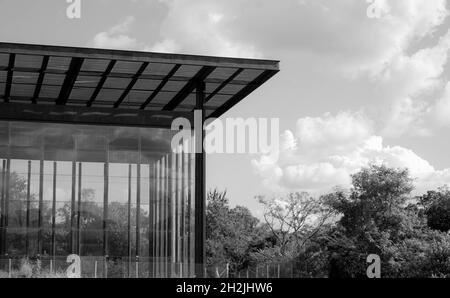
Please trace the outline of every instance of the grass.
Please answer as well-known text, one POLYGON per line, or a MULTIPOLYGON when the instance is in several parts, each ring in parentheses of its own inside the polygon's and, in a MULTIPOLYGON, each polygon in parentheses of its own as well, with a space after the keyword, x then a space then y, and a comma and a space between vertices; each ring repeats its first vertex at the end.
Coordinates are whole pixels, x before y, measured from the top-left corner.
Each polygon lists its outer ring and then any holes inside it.
MULTIPOLYGON (((65 273, 60 271, 52 272, 47 269, 43 269, 39 260, 35 261, 31 261, 28 259, 21 259, 19 269, 13 269, 11 272, 11 278, 66 278, 65 273)), ((0 271, 0 278, 9 278, 10 274, 4 271, 0 271)))

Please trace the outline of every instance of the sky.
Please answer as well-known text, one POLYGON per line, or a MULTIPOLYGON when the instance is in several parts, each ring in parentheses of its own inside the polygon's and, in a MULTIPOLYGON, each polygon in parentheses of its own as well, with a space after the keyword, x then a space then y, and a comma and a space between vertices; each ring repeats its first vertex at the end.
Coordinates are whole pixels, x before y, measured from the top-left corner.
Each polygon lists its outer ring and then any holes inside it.
POLYGON ((385 164, 394 167, 407 167, 414 178, 416 194, 450 183, 450 74, 449 63, 450 35, 449 6, 445 0, 285 0, 281 1, 257 0, 81 0, 81 19, 69 19, 66 14, 68 3, 64 0, 0 0, 0 41, 179 53, 281 60, 279 73, 222 117, 252 117, 279 118, 281 143, 278 159, 256 154, 215 154, 207 156, 207 187, 227 191, 231 204, 249 207, 256 215, 261 212, 255 195, 271 196, 294 191, 310 191, 314 196, 330 191, 336 186, 350 187, 350 175, 371 163, 385 164))

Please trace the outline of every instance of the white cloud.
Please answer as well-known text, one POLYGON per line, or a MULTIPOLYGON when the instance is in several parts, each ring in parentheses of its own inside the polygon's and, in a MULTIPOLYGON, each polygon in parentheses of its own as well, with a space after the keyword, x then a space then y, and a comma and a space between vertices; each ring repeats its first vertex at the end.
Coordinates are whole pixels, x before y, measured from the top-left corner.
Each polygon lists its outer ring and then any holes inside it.
MULTIPOLYGON (((432 96, 441 85, 442 75, 448 60, 448 50, 450 46, 450 32, 436 42, 433 36, 449 15, 446 0, 377 0, 376 3, 382 11, 381 18, 369 18, 366 13, 369 5, 366 1, 352 0, 345 1, 303 0, 301 1, 285 1, 282 6, 277 3, 246 1, 241 6, 247 9, 238 11, 234 8, 235 21, 230 30, 238 31, 239 38, 248 40, 266 52, 290 52, 293 57, 307 56, 316 61, 308 64, 320 69, 313 71, 341 76, 351 83, 371 86, 376 91, 359 99, 361 105, 371 111, 371 118, 377 119, 377 126, 381 128, 380 135, 388 137, 400 136, 405 134, 422 136, 430 134, 426 120, 426 113, 432 103, 432 96), (283 18, 271 18, 269 23, 266 16, 282 14, 283 18), (424 38, 429 38, 428 42, 422 43, 424 38)), ((302 64, 293 68, 300 72, 302 64)))
POLYGON ((168 6, 169 11, 161 26, 161 39, 158 44, 176 43, 180 51, 198 54, 239 57, 257 58, 263 55, 249 40, 245 41, 233 38, 233 30, 237 29, 233 23, 235 13, 242 9, 237 3, 232 3, 229 1, 209 1, 205 0, 195 1, 170 0, 162 2, 168 6))
POLYGON ((138 49, 143 46, 135 39, 129 36, 128 33, 130 32, 132 25, 135 20, 133 16, 128 16, 120 22, 107 31, 98 33, 93 39, 92 43, 94 47, 116 49, 127 49, 129 50, 138 49))
POLYGON ((307 117, 297 120, 296 135, 298 139, 297 146, 302 152, 311 152, 308 154, 314 154, 333 151, 334 152, 344 152, 353 147, 362 143, 372 132, 372 122, 360 112, 358 113, 344 112, 334 116, 327 112, 323 117, 307 117))
POLYGON ((448 82, 445 87, 442 95, 436 102, 435 106, 432 108, 430 113, 432 117, 436 122, 437 126, 450 126, 450 82, 448 82))
POLYGON ((223 14, 217 13, 210 13, 208 16, 211 23, 216 24, 220 22, 223 18, 224 17, 223 14))
POLYGON ((384 164, 391 167, 402 168, 408 168, 415 181, 417 193, 450 183, 450 169, 437 170, 427 161, 411 150, 400 146, 387 146, 383 144, 383 138, 372 134, 371 122, 365 119, 361 113, 350 114, 346 112, 333 116, 327 113, 324 117, 312 118, 303 118, 298 121, 296 137, 292 140, 293 132, 286 132, 281 139, 280 156, 278 160, 272 160, 262 157, 258 160, 253 160, 253 166, 263 179, 263 184, 268 190, 277 191, 305 190, 315 193, 321 193, 329 191, 336 186, 350 187, 350 176, 369 164, 384 164))
MULTIPOLYGON (((423 182, 440 184, 448 181, 450 170, 437 170, 415 152, 400 146, 389 147, 383 144, 383 138, 406 135, 415 136, 431 135, 433 128, 450 125, 450 83, 445 87, 444 70, 448 62, 448 51, 450 47, 450 30, 438 39, 434 35, 448 16, 447 0, 376 0, 382 9, 381 17, 373 19, 367 17, 368 2, 358 0, 336 1, 320 0, 285 0, 282 4, 276 1, 245 0, 239 1, 208 1, 159 0, 169 9, 161 25, 160 38, 155 44, 141 43, 130 36, 133 19, 127 19, 109 30, 98 34, 93 41, 99 47, 136 48, 160 52, 175 52, 227 56, 252 57, 273 56, 290 57, 293 62, 308 60, 308 66, 318 73, 325 73, 332 79, 343 83, 342 90, 351 88, 351 84, 369 86, 371 90, 356 99, 365 112, 347 112, 334 115, 326 114, 321 117, 304 117, 298 121, 296 130, 283 133, 279 161, 263 156, 252 164, 264 179, 264 184, 271 189, 311 188, 318 191, 340 184, 349 184, 349 175, 371 162, 386 163, 393 166, 407 166, 417 178, 418 188, 423 182), (443 93, 436 99, 436 93, 443 93)), ((307 67, 286 64, 282 65, 283 72, 290 68, 291 72, 287 75, 294 81, 296 72, 312 72, 307 67)), ((320 84, 327 87, 327 80, 320 84)))
POLYGON ((176 41, 171 39, 165 39, 162 41, 158 42, 152 46, 145 49, 147 51, 165 53, 176 53, 180 51, 181 49, 180 45, 178 45, 176 41))

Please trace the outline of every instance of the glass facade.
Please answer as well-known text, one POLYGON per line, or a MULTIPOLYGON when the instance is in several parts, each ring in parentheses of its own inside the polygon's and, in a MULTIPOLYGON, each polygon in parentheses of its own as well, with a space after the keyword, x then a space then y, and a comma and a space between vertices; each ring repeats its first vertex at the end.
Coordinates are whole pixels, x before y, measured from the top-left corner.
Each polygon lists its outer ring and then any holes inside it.
POLYGON ((0 121, 0 189, 1 193, 0 256, 42 256, 61 257, 74 253, 84 257, 106 257, 110 260, 146 260, 150 276, 161 277, 170 276, 177 270, 177 276, 191 276, 194 271, 194 156, 190 154, 174 154, 170 146, 173 133, 170 129, 19 122, 0 121))

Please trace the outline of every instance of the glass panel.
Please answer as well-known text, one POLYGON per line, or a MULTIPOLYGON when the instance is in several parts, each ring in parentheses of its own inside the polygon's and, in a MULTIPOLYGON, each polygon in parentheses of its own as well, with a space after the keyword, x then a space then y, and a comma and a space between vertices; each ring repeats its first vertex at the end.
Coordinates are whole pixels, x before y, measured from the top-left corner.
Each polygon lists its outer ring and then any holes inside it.
POLYGON ((5 207, 5 212, 7 212, 7 218, 8 228, 7 232, 8 250, 10 254, 24 254, 26 237, 23 228, 26 227, 26 215, 25 211, 27 194, 27 178, 23 176, 27 171, 27 165, 26 161, 18 160, 11 160, 10 171, 8 195, 9 200, 7 210, 5 207))
MULTIPOLYGON (((133 272, 137 255, 143 264, 148 257, 156 264, 148 265, 145 270, 149 276, 163 276, 168 274, 168 265, 171 260, 188 264, 193 262, 194 185, 193 156, 172 155, 170 144, 173 132, 167 129, 33 123, 0 121, 0 167, 4 177, 8 176, 2 165, 10 165, 8 191, 7 226, 3 227, 5 245, 0 253, 18 256, 66 256, 72 252, 85 256, 102 256, 105 250, 113 263, 132 264, 132 271, 123 266, 121 273, 133 272), (139 211, 139 224, 136 218, 139 211)), ((189 265, 184 265, 183 275, 189 275, 189 265)))
POLYGON ((86 162, 82 164, 81 179, 82 180, 77 182, 81 184, 80 206, 81 206, 80 214, 81 218, 80 227, 81 231, 80 236, 80 251, 82 256, 91 256, 102 255, 103 251, 103 213, 104 171, 104 163, 92 163, 86 162))

